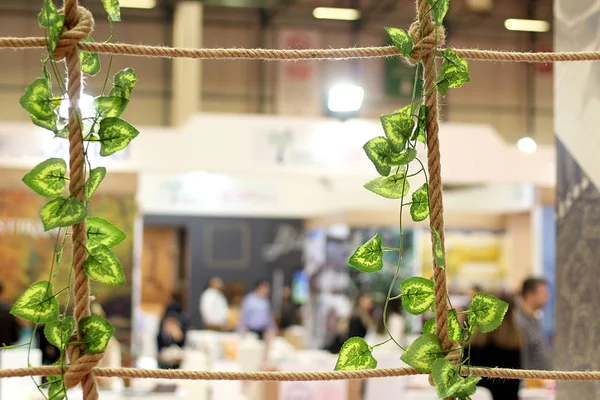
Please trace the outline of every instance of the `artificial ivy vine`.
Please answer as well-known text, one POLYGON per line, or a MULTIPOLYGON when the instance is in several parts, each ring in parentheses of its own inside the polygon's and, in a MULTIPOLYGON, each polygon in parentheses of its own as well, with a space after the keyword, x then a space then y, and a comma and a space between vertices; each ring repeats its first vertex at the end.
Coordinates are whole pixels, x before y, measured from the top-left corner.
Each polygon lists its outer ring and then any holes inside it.
MULTIPOLYGON (((368 190, 387 199, 400 199, 400 249, 383 248, 379 233, 359 247, 350 258, 349 264, 363 272, 371 273, 383 269, 383 251, 399 251, 399 260, 397 270, 390 286, 384 309, 384 319, 392 291, 395 287, 402 258, 402 211, 405 206, 410 206, 410 215, 414 222, 424 221, 429 215, 429 189, 425 167, 418 157, 417 146, 420 142, 426 146, 428 108, 416 94, 423 93, 423 88, 417 88, 417 76, 410 105, 380 117, 384 135, 369 140, 363 147, 379 176, 367 182, 364 187, 368 190), (411 193, 412 201, 404 202, 410 191, 409 179, 422 173, 426 183, 411 193), (408 170, 417 164, 417 171, 411 174, 408 170)), ((421 335, 402 353, 401 360, 418 371, 431 374, 440 398, 453 397, 466 400, 476 391, 476 384, 482 378, 469 376, 463 377, 462 367, 470 359, 468 354, 460 364, 455 366, 447 358, 440 339, 435 333, 436 323, 433 317, 425 323, 421 335)), ((474 296, 466 312, 468 321, 461 325, 456 309, 450 309, 448 315, 449 338, 468 353, 471 337, 477 330, 484 333, 492 331, 500 325, 508 308, 506 303, 488 294, 480 293, 474 296)), ((400 295, 404 309, 412 315, 420 315, 434 307, 434 281, 420 277, 412 277, 400 283, 400 295)), ((459 57, 451 48, 435 54, 443 58, 435 82, 438 93, 442 96, 446 95, 448 88, 457 88, 470 81, 467 62, 459 57)), ((382 344, 369 345, 362 338, 354 337, 347 340, 341 349, 335 370, 354 370, 374 368, 378 365, 372 354, 373 348, 382 344)), ((404 57, 412 58, 415 46, 407 31, 396 28, 386 28, 389 37, 404 57)), ((449 5, 449 0, 427 0, 430 7, 425 15, 430 12, 436 25, 441 26, 449 5)), ((430 225, 434 241, 433 255, 437 268, 445 268, 445 258, 439 233, 430 225)), ((415 74, 422 73, 424 67, 420 59, 415 74)), ((389 339, 399 345, 387 328, 389 339)))
MULTIPOLYGON (((56 229, 57 238, 48 280, 35 282, 20 296, 11 309, 12 314, 35 324, 34 335, 39 324, 45 324, 44 334, 48 341, 60 351, 60 358, 57 364, 63 366, 67 363, 65 354, 67 345, 83 345, 86 353, 101 353, 106 349, 115 328, 103 317, 94 315, 82 318, 79 322, 78 331, 82 342, 73 343, 73 334, 76 322, 68 313, 70 297, 70 286, 56 291, 52 282, 59 271, 66 237, 71 234, 70 227, 85 220, 87 228, 87 259, 82 267, 89 279, 108 285, 125 285, 125 277, 121 263, 111 249, 126 238, 125 233, 105 219, 89 215, 88 208, 91 199, 106 175, 106 169, 102 167, 92 168, 89 157, 90 143, 98 143, 100 156, 109 156, 125 148, 139 133, 133 126, 120 117, 128 105, 130 96, 137 81, 136 72, 131 67, 118 72, 110 81, 110 63, 101 94, 94 99, 91 105, 93 116, 77 116, 85 144, 84 187, 84 200, 80 201, 65 192, 68 179, 66 161, 60 158, 51 158, 39 164, 23 177, 23 182, 36 193, 48 199, 40 211, 40 216, 45 231, 56 229), (62 292, 67 292, 68 296, 62 310, 58 298, 62 292), (109 82, 113 86, 108 95, 104 92, 109 82)), ((63 31, 64 15, 59 14, 53 0, 43 0, 43 6, 38 18, 39 24, 45 30, 48 54, 42 58, 42 76, 29 84, 20 100, 20 104, 28 113, 33 123, 53 133, 57 140, 65 140, 68 136, 68 124, 65 117, 59 114, 60 104, 69 101, 63 78, 59 75, 57 62, 51 58, 63 31), (58 86, 59 95, 53 94, 51 69, 58 86)), ((81 71, 90 77, 100 73, 100 59, 98 53, 79 51, 81 71)), ((46 384, 48 388, 47 397, 52 400, 61 400, 67 395, 62 376, 50 376, 46 384)), ((119 0, 102 0, 112 28, 112 23, 120 20, 119 0)), ((69 272, 69 284, 72 285, 72 266, 69 272)), ((93 37, 88 37, 83 42, 94 42, 93 37)))

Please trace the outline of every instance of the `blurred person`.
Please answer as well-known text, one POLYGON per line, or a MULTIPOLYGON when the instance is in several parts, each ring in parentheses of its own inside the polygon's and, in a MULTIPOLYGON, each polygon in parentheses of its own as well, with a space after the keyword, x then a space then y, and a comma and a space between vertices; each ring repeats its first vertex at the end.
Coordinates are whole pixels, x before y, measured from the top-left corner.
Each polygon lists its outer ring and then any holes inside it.
POLYGON ((200 300, 200 312, 203 324, 205 329, 220 331, 225 330, 228 321, 229 305, 227 299, 223 293, 224 285, 222 279, 218 277, 214 277, 210 279, 207 289, 202 294, 200 300))
POLYGON ((340 317, 334 307, 328 311, 326 319, 327 331, 325 342, 323 349, 328 351, 333 354, 338 354, 340 351, 342 346, 348 337, 348 326, 347 321, 340 317))
POLYGON ((284 287, 282 293, 281 309, 279 327, 281 331, 285 330, 290 327, 298 324, 298 308, 296 304, 292 301, 292 291, 290 287, 284 287))
MULTIPOLYGON (((516 311, 514 306, 514 302, 511 297, 505 296, 500 298, 505 301, 510 305, 501 325, 495 330, 486 334, 477 331, 472 337, 470 355, 470 365, 486 367, 498 367, 503 368, 518 369, 522 368, 521 356, 523 349, 524 339, 516 320, 516 311)), ((519 393, 520 381, 509 379, 504 380, 500 379, 483 378, 478 384, 489 389, 492 394, 494 400, 519 400, 519 393)))
POLYGON ((242 296, 237 295, 232 298, 228 312, 227 319, 227 331, 235 331, 239 323, 241 310, 241 304, 243 299, 242 296))
POLYGON ((348 337, 359 337, 364 338, 366 335, 368 330, 374 326, 372 315, 374 308, 374 302, 372 296, 367 293, 363 293, 358 296, 356 302, 354 312, 349 321, 348 333, 348 337))
POLYGON ((248 331, 256 333, 260 339, 267 339, 267 334, 272 334, 276 332, 276 327, 269 299, 270 289, 270 283, 266 280, 261 280, 255 286, 254 290, 245 296, 242 303, 238 325, 238 332, 242 333, 248 331))
POLYGON ((547 370, 552 370, 551 352, 544 335, 543 329, 538 317, 539 313, 548 302, 550 298, 550 295, 547 281, 540 278, 528 278, 523 283, 521 293, 521 302, 520 307, 516 315, 516 320, 523 334, 524 342, 524 346, 522 354, 522 366, 524 369, 547 370))
POLYGON ((187 331, 189 328, 189 320, 183 311, 182 300, 182 296, 180 291, 175 291, 172 295, 172 300, 167 306, 160 322, 157 340, 157 345, 159 354, 158 359, 159 368, 179 368, 183 357, 182 353, 185 342, 187 331))
POLYGON ((4 301, 4 285, 3 281, 0 281, 0 346, 9 346, 15 344, 19 340, 20 334, 20 327, 15 316, 10 313, 11 307, 9 304, 4 301))

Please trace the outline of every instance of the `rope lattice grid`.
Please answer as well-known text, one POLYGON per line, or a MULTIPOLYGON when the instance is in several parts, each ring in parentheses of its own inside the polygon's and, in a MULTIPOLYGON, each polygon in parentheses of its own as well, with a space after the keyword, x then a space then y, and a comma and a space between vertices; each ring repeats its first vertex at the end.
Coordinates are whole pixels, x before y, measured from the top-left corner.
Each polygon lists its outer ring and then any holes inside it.
MULTIPOLYGON (((79 122, 81 118, 77 103, 82 91, 82 82, 78 50, 109 54, 149 57, 207 59, 237 59, 283 61, 306 60, 331 60, 390 57, 400 55, 394 46, 337 49, 282 50, 264 49, 192 49, 112 43, 87 43, 81 42, 93 31, 93 19, 91 13, 78 5, 78 0, 64 0, 65 25, 54 55, 55 59, 66 59, 69 98, 70 190, 72 196, 80 200, 83 195, 82 189, 86 173, 84 164, 83 140, 79 122)), ((411 368, 373 369, 369 370, 326 372, 223 372, 137 369, 129 368, 96 368, 103 354, 85 354, 80 346, 74 345, 67 348, 70 362, 69 366, 50 366, 0 370, 0 378, 58 375, 64 373, 66 387, 73 387, 81 383, 85 400, 98 400, 96 377, 111 377, 153 379, 216 380, 274 381, 313 381, 359 379, 417 375, 422 373, 411 368)), ((444 245, 444 232, 441 171, 438 132, 438 98, 433 75, 424 74, 425 96, 424 102, 430 109, 427 124, 428 171, 430 178, 431 225, 440 234, 442 249, 444 245)), ((423 62, 425 71, 433 68, 442 49, 444 32, 442 27, 436 27, 426 11, 427 0, 417 0, 417 18, 409 32, 415 44, 415 58, 423 62)), ((555 52, 542 53, 508 52, 472 49, 453 49, 461 58, 471 60, 542 63, 569 61, 600 61, 600 52, 565 53, 555 52)), ((510 379, 543 379, 579 381, 600 380, 600 371, 547 371, 475 368, 462 367, 461 372, 466 375, 510 379)), ((74 315, 76 321, 89 315, 89 284, 82 266, 87 256, 85 246, 85 222, 73 227, 73 246, 75 281, 73 292, 76 300, 74 315)), ((441 338, 445 351, 456 347, 448 336, 448 311, 446 279, 444 269, 434 267, 436 310, 436 332, 441 338)), ((46 47, 46 39, 38 37, 20 38, 0 38, 0 49, 33 49, 46 47)), ((460 352, 448 351, 447 358, 454 364, 459 362, 460 352)), ((74 339, 78 339, 78 332, 74 332, 74 339)))

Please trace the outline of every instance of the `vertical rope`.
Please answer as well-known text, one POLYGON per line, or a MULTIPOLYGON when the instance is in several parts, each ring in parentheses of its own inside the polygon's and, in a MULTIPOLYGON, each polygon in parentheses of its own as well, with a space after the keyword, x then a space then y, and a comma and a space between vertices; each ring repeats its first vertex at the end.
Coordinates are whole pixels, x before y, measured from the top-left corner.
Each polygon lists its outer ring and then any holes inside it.
MULTIPOLYGON (((65 0, 63 10, 65 17, 63 33, 55 54, 55 58, 60 58, 64 55, 67 67, 69 107, 69 163, 70 175, 69 190, 72 198, 84 202, 85 167, 84 143, 81 128, 82 121, 79 106, 79 102, 82 89, 82 79, 79 55, 77 49, 77 43, 89 35, 93 27, 93 20, 90 13, 78 5, 78 0, 65 0)), ((90 315, 89 298, 89 283, 83 267, 87 257, 86 238, 86 225, 84 221, 73 226, 72 242, 73 246, 73 265, 74 279, 72 291, 75 300, 74 313, 76 328, 73 338, 78 342, 84 341, 79 331, 79 322, 84 318, 90 315)), ((71 365, 64 377, 66 387, 71 388, 81 382, 84 400, 98 400, 97 384, 92 370, 104 354, 84 354, 84 348, 80 345, 68 346, 67 351, 71 365)))
MULTIPOLYGON (((427 125, 427 140, 429 187, 430 222, 431 226, 439 234, 441 247, 445 252, 441 168, 439 142, 439 115, 438 94, 435 82, 437 67, 435 59, 436 46, 443 45, 445 36, 443 27, 436 27, 432 18, 429 3, 425 0, 417 0, 417 20, 410 28, 410 35, 418 40, 412 57, 423 62, 425 104, 429 110, 427 125)), ((459 362, 461 356, 460 351, 449 352, 458 345, 449 338, 448 325, 448 306, 447 299, 448 295, 445 270, 437 266, 434 259, 434 283, 436 334, 441 338, 443 349, 448 352, 446 357, 455 365, 459 362)), ((435 239, 432 233, 432 250, 435 246, 435 239)))

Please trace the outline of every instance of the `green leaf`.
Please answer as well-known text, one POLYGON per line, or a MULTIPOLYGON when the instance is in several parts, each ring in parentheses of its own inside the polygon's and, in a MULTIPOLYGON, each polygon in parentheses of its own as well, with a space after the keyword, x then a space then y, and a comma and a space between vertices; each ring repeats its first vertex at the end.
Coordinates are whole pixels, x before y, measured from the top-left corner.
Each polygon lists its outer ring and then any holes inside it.
POLYGON ((34 124, 38 126, 56 133, 58 130, 57 126, 58 120, 58 116, 55 111, 51 116, 46 119, 39 119, 33 115, 31 114, 29 115, 31 120, 34 124))
POLYGON ((434 285, 432 281, 421 277, 413 277, 403 281, 400 285, 402 297, 402 304, 406 311, 414 315, 420 315, 429 309, 433 303, 434 299, 434 285))
POLYGON ((478 328, 481 332, 485 333, 493 331, 501 324, 508 309, 508 304, 505 302, 491 295, 484 293, 479 293, 474 295, 468 309, 469 324, 478 328))
POLYGON ((405 179, 405 172, 401 172, 385 177, 379 177, 366 183, 364 186, 366 189, 383 197, 391 199, 399 199, 405 196, 409 192, 410 188, 408 180, 405 179))
POLYGON ((63 159, 57 158, 51 158, 39 164, 23 177, 23 182, 34 191, 40 195, 45 197, 54 198, 59 197, 65 189, 66 185, 66 180, 65 176, 66 170, 66 163, 63 159))
POLYGON ((423 373, 427 373, 431 372, 431 366, 436 359, 444 357, 441 341, 436 335, 428 334, 423 334, 412 343, 401 356, 401 360, 418 371, 423 373))
POLYGON ((481 379, 481 377, 473 377, 463 378, 459 373, 456 367, 451 364, 446 358, 440 358, 435 360, 432 366, 432 375, 438 396, 441 398, 451 397, 466 398, 476 392, 476 385, 481 379))
POLYGON ((413 161, 417 156, 417 151, 412 148, 408 148, 404 153, 392 154, 388 157, 387 162, 389 165, 396 166, 406 165, 413 161))
POLYGON ((463 333, 458 316, 456 309, 450 309, 448 312, 448 326, 449 336, 450 340, 461 343, 463 339, 463 333))
POLYGON ((413 50, 414 44, 407 32, 402 29, 396 28, 392 28, 386 27, 385 30, 386 30, 394 45, 400 50, 401 54, 405 57, 410 57, 413 50))
POLYGON ((97 189, 104 178, 106 174, 106 167, 96 167, 90 171, 90 174, 85 186, 85 201, 89 201, 94 193, 97 189))
POLYGON ((69 340, 73 332, 74 328, 74 318, 70 316, 66 316, 63 320, 59 320, 53 321, 45 325, 44 330, 44 334, 49 343, 53 345, 62 351, 65 347, 69 340))
POLYGON ((119 0, 102 0, 102 1, 104 8, 108 15, 109 20, 113 22, 118 22, 121 20, 120 17, 120 5, 119 0))
POLYGON ((425 323, 422 329, 422 333, 424 334, 428 334, 435 335, 436 326, 435 319, 436 318, 429 318, 425 323))
POLYGON ((470 81, 470 76, 468 70, 468 63, 457 55, 452 49, 448 48, 443 53, 444 60, 440 66, 440 70, 435 82, 437 85, 439 93, 444 97, 448 88, 457 88, 470 81))
POLYGON ((100 353, 106 349, 114 331, 114 328, 111 323, 104 318, 99 316, 92 315, 82 318, 79 323, 79 332, 86 347, 85 352, 88 353, 100 353))
POLYGON ((371 349, 365 341, 365 340, 359 337, 351 337, 343 345, 339 353, 338 359, 336 363, 335 370, 348 371, 370 369, 376 368, 377 364, 377 360, 372 356, 371 349))
POLYGON ((381 270, 383 267, 383 259, 382 240, 381 235, 377 234, 364 244, 356 249, 356 250, 349 260, 349 264, 361 271, 366 272, 375 272, 381 270))
POLYGON ((37 78, 27 87, 25 92, 20 99, 20 104, 30 115, 33 121, 51 121, 43 123, 50 123, 56 120, 55 107, 51 90, 50 81, 44 78, 37 78))
MULTIPOLYGON (((92 76, 96 75, 100 71, 101 67, 99 54, 94 52, 83 51, 79 51, 80 63, 82 72, 92 76)), ((94 39, 90 36, 82 40, 83 43, 94 43, 94 39)))
POLYGON ((126 238, 126 234, 110 222, 100 217, 89 217, 86 219, 87 229, 87 245, 89 249, 91 249, 99 245, 104 245, 110 248, 122 242, 126 238))
POLYGON ((63 381, 62 377, 58 375, 59 376, 49 376, 48 379, 49 384, 48 389, 48 400, 63 400, 66 396, 66 390, 63 381))
POLYGON ((445 269, 445 256, 444 251, 442 247, 441 240, 439 233, 432 227, 431 226, 431 230, 434 236, 434 258, 436 266, 440 268, 445 269))
POLYGON ((44 205, 41 210, 40 215, 44 226, 44 230, 47 231, 59 227, 67 227, 78 223, 84 220, 87 215, 87 209, 81 202, 73 198, 58 197, 58 198, 51 200, 44 205))
POLYGON ((99 244, 90 250, 87 258, 83 265, 86 275, 91 279, 107 285, 123 285, 126 281, 121 263, 109 247, 103 244, 99 244))
POLYGON ((59 14, 52 0, 44 0, 42 8, 38 16, 38 21, 41 27, 46 29, 48 43, 47 44, 49 52, 53 52, 55 49, 61 35, 64 23, 64 14, 59 14))
POLYGON ((114 86, 110 93, 110 96, 129 98, 134 87, 137 81, 137 76, 133 68, 127 68, 115 74, 114 81, 114 86))
POLYGON ((101 147, 100 154, 102 156, 108 156, 127 147, 128 144, 139 134, 138 130, 124 120, 114 117, 113 117, 103 119, 100 123, 99 134, 101 147))
POLYGON ((412 201, 410 209, 410 213, 413 221, 418 222, 422 221, 428 217, 429 213, 428 183, 425 183, 418 189, 412 194, 412 201))
POLYGON ((427 0, 432 7, 432 13, 434 21, 437 26, 442 26, 444 18, 449 8, 449 0, 427 0))
POLYGON ((413 130, 415 124, 412 115, 412 106, 409 105, 391 114, 385 114, 380 117, 380 120, 392 151, 396 153, 401 152, 405 149, 407 141, 413 130))
POLYGON ((96 115, 95 120, 102 120, 103 118, 118 117, 123 113, 129 102, 129 100, 125 98, 121 97, 109 96, 101 96, 94 98, 92 104, 92 108, 96 115))
POLYGON ((386 138, 381 136, 382 137, 376 137, 368 141, 363 147, 364 150, 367 156, 372 162, 375 166, 378 173, 383 176, 387 176, 391 172, 391 168, 388 163, 388 159, 391 154, 391 150, 389 146, 388 142, 386 138))
POLYGON ((47 323, 56 319, 59 314, 59 301, 54 297, 52 284, 47 281, 38 281, 30 286, 18 299, 11 308, 10 313, 13 315, 35 323, 47 323))
POLYGON ((421 105, 419 111, 418 119, 417 123, 417 127, 413 133, 411 140, 415 140, 420 142, 426 145, 426 136, 427 122, 429 111, 428 107, 425 105, 421 105))

